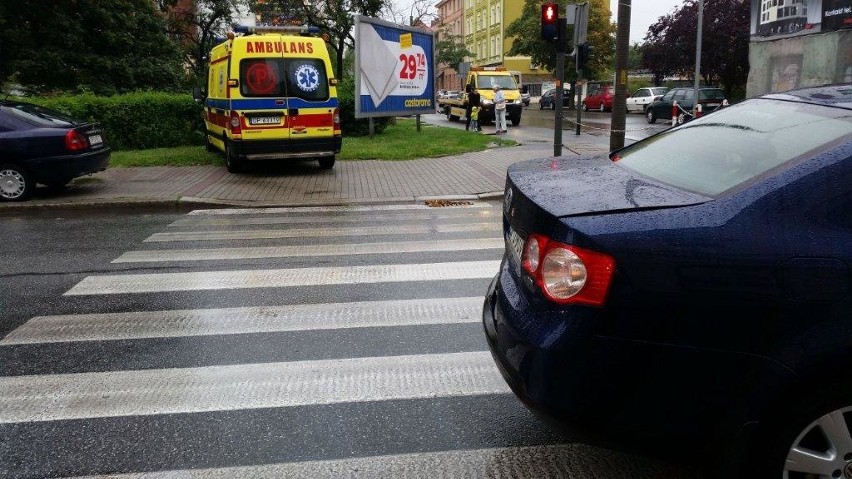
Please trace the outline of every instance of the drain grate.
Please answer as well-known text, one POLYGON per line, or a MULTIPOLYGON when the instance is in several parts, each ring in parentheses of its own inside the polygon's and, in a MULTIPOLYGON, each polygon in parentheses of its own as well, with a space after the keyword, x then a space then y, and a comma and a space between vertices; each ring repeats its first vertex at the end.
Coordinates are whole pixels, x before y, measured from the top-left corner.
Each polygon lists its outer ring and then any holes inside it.
POLYGON ((473 203, 467 201, 445 200, 426 200, 425 204, 430 207, 439 207, 462 206, 469 206, 473 204, 473 203))

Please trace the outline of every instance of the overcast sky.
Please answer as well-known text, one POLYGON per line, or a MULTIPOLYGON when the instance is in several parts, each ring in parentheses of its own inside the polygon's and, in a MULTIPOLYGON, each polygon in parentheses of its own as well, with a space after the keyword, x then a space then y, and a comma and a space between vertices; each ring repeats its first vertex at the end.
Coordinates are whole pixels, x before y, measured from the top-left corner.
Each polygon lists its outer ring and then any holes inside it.
MULTIPOLYGON (((678 8, 683 5, 683 0, 631 0, 631 11, 630 44, 638 43, 642 43, 649 26, 655 23, 659 17, 673 12, 676 7, 678 8)), ((610 7, 612 14, 613 21, 617 19, 618 5, 618 0, 610 0, 610 7)))

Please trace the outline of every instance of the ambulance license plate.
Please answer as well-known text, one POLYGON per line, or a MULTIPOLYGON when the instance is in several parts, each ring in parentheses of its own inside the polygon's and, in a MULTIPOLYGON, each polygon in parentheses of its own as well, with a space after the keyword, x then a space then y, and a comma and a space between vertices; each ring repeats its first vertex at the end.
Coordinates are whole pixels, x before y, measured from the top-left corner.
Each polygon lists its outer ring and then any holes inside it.
POLYGON ((95 146, 102 144, 103 142, 102 136, 98 134, 94 134, 96 135, 91 135, 88 137, 90 145, 95 146))
POLYGON ((249 124, 254 125, 263 125, 276 124, 280 123, 280 116, 260 116, 256 117, 249 117, 249 124))

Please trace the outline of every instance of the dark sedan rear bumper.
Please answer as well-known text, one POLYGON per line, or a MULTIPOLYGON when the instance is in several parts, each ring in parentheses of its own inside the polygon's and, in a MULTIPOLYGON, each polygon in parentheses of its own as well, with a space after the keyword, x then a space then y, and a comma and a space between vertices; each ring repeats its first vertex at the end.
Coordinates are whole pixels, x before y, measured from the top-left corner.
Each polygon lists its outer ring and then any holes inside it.
POLYGON ((488 290, 483 310, 483 324, 489 348, 503 376, 517 397, 533 412, 571 438, 608 447, 642 452, 678 460, 692 461, 739 453, 748 440, 754 403, 758 398, 754 390, 769 391, 765 383, 771 376, 777 385, 779 378, 789 379, 789 371, 764 358, 729 352, 601 336, 595 332, 600 322, 613 320, 600 309, 579 307, 572 314, 571 307, 542 313, 517 286, 504 263, 488 290))
POLYGON ((47 184, 67 182, 74 178, 105 170, 108 166, 111 154, 111 150, 108 146, 98 150, 75 155, 65 155, 61 156, 28 160, 24 164, 37 183, 47 184))

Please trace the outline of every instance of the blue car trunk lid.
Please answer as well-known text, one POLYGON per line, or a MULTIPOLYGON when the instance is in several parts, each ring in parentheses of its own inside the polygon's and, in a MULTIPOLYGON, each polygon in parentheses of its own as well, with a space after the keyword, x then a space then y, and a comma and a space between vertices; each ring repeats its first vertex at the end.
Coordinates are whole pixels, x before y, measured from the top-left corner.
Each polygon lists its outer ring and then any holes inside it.
POLYGON ((508 183, 513 189, 513 196, 518 194, 551 217, 557 218, 569 216, 619 212, 635 210, 684 206, 706 202, 711 198, 685 191, 659 183, 621 167, 604 156, 591 157, 562 157, 546 158, 515 163, 509 167, 507 174, 508 183))

